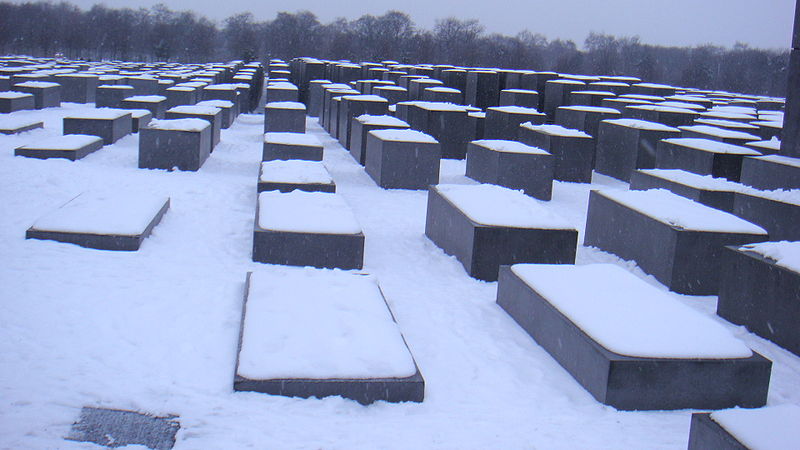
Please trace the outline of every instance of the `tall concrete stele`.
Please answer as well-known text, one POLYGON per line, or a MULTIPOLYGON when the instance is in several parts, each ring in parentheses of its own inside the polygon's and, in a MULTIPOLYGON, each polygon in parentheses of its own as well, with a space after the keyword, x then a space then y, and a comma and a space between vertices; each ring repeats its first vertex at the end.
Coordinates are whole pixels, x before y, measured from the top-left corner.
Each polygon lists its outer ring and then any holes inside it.
POLYGON ((781 154, 793 157, 800 157, 800 0, 796 1, 795 17, 792 40, 792 47, 790 57, 787 93, 783 131, 782 132, 781 154))

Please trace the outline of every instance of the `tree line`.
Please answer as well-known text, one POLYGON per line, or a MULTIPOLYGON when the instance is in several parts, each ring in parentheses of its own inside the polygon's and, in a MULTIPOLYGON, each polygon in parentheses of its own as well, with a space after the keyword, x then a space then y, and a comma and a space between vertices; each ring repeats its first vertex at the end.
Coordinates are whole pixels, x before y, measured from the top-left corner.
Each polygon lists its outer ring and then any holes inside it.
POLYGON ((691 47, 668 47, 644 44, 636 37, 619 37, 591 32, 580 50, 572 40, 550 39, 540 34, 524 31, 513 36, 487 32, 477 20, 463 20, 451 17, 437 20, 432 30, 418 28, 406 13, 393 10, 379 16, 368 15, 352 20, 340 18, 324 25, 310 11, 280 12, 272 20, 257 21, 251 13, 235 14, 218 24, 189 11, 173 11, 161 3, 149 9, 111 8, 98 4, 85 11, 67 2, 29 2, 18 4, 0 2, 0 51, 4 54, 26 54, 36 56, 52 56, 58 52, 71 59, 193 62, 197 63, 236 59, 267 61, 272 58, 288 59, 299 56, 338 60, 365 61, 394 60, 405 63, 423 63, 545 71, 580 74, 636 76, 649 82, 762 95, 786 96, 789 51, 755 49, 739 42, 732 48, 710 45, 691 47))

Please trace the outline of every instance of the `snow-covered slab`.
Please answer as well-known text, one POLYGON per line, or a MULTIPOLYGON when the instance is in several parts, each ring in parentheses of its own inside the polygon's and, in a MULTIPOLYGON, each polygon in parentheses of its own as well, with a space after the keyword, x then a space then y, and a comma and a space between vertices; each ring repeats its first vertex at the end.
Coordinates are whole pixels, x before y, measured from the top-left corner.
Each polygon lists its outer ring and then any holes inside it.
POLYGON ((661 131, 676 132, 680 129, 666 125, 658 123, 635 119, 625 118, 621 119, 608 119, 603 121, 603 122, 615 125, 620 126, 642 130, 655 131, 661 131))
POLYGON ((752 156, 761 156, 760 152, 750 148, 705 138, 671 138, 659 141, 656 150, 656 167, 666 169, 680 169, 703 175, 710 175, 738 182, 742 176, 743 161, 752 156))
POLYGON ((741 182, 745 184, 761 190, 790 189, 800 189, 800 158, 791 157, 780 155, 769 155, 765 156, 749 157, 743 160, 741 171, 741 182))
POLYGON ((299 102, 283 101, 277 102, 270 102, 266 104, 266 108, 271 109, 279 109, 300 110, 305 110, 306 108, 304 104, 299 102))
POLYGON ((31 88, 38 89, 42 89, 60 87, 60 84, 58 83, 39 81, 26 81, 28 82, 18 83, 13 86, 18 87, 31 88))
POLYGON ((114 120, 130 114, 129 110, 110 108, 99 108, 87 110, 71 112, 65 116, 65 119, 80 119, 103 120, 114 120))
POLYGON ((299 87, 289 82, 270 82, 267 86, 268 89, 282 90, 286 90, 297 91, 299 87))
POLYGON ((707 206, 727 212, 733 212, 735 192, 746 189, 743 185, 720 178, 716 178, 709 175, 702 175, 677 169, 640 169, 633 174, 630 184, 631 190, 667 189, 676 194, 690 199, 707 206))
POLYGON ((598 264, 576 266, 566 265, 519 264, 501 268, 496 302, 540 345, 546 350, 586 389, 600 402, 625 410, 651 410, 696 408, 711 409, 738 406, 760 406, 765 403, 772 363, 751 350, 717 322, 674 299, 630 273, 614 265, 598 264))
POLYGON ((104 145, 109 145, 132 133, 133 122, 130 110, 107 108, 99 108, 99 109, 80 111, 69 114, 63 118, 63 134, 84 134, 102 137, 104 145))
POLYGON ((34 119, 17 117, 5 114, 0 114, 0 134, 4 134, 8 135, 12 134, 16 134, 44 127, 44 122, 34 119))
POLYGON ((370 134, 384 141, 410 142, 425 143, 439 143, 436 139, 429 135, 420 131, 407 129, 384 129, 371 131, 370 134))
POLYGON ((221 111, 219 107, 207 105, 178 105, 167 110, 167 113, 193 114, 204 115, 216 115, 221 111))
POLYGON ((257 188, 258 192, 277 190, 283 192, 288 192, 296 189, 311 192, 335 192, 335 184, 330 174, 321 162, 298 160, 274 160, 276 161, 261 162, 259 180, 257 188))
POLYGON ((575 111, 589 112, 600 113, 613 114, 615 115, 620 113, 617 109, 604 107, 587 106, 581 105, 574 105, 570 106, 563 106, 558 109, 563 109, 575 111))
POLYGON ((644 272, 652 275, 671 290, 680 293, 692 295, 716 295, 719 285, 720 267, 718 261, 725 245, 740 245, 767 240, 767 233, 763 228, 733 215, 701 204, 662 189, 654 189, 645 191, 591 190, 585 233, 584 245, 597 247, 627 260, 634 260, 644 272))
POLYGON ((752 141, 757 141, 761 139, 757 136, 746 132, 732 130, 706 125, 693 125, 691 126, 683 126, 679 127, 682 132, 684 137, 708 137, 712 139, 722 140, 724 142, 732 143, 752 141))
POLYGON ((193 132, 198 132, 210 127, 211 123, 207 120, 196 118, 187 118, 185 119, 165 119, 161 120, 157 119, 152 120, 148 125, 149 129, 164 130, 182 131, 193 132))
POLYGON ((570 264, 574 263, 577 240, 577 230, 562 218, 545 203, 535 200, 519 191, 493 185, 482 184, 478 185, 438 185, 429 187, 425 234, 446 253, 456 256, 470 276, 487 281, 496 281, 500 265, 524 262, 539 263, 570 264))
POLYGON ((722 283, 717 304, 717 314, 733 323, 746 326, 749 331, 771 341, 795 354, 800 356, 800 329, 796 326, 800 318, 800 249, 800 240, 794 241, 772 241, 727 248, 722 262, 725 268, 722 278, 722 283))
POLYGON ((137 95, 135 96, 128 97, 124 100, 133 102, 154 103, 159 103, 165 101, 166 97, 159 95, 137 95))
POLYGON ((324 268, 358 269, 362 268, 364 237, 361 228, 351 209, 338 194, 319 192, 308 192, 296 190, 286 193, 274 191, 262 192, 258 196, 253 249, 253 260, 266 263, 303 266, 307 265, 324 268))
POLYGON ((15 149, 15 156, 21 156, 40 159, 57 158, 65 158, 74 161, 80 159, 93 152, 103 147, 103 139, 98 136, 70 134, 66 135, 48 138, 37 142, 20 146, 15 149))
POLYGON ((155 195, 111 190, 103 192, 85 192, 72 199, 57 209, 41 217, 26 231, 26 238, 50 240, 75 244, 84 247, 108 250, 134 251, 139 249, 142 242, 161 219, 169 207, 169 198, 155 195))
POLYGON ((591 138, 590 135, 580 130, 566 128, 562 126, 558 125, 547 124, 535 125, 529 122, 521 124, 520 126, 529 130, 553 136, 579 138, 591 138))
POLYGON ((533 108, 518 106, 496 106, 494 107, 487 108, 487 111, 491 110, 511 114, 535 114, 537 115, 542 114, 537 109, 533 108))
POLYGON ((789 404, 774 406, 768 406, 756 409, 730 409, 708 413, 694 413, 692 416, 688 450, 699 450, 715 448, 744 448, 756 450, 782 450, 796 447, 800 439, 800 429, 797 425, 800 421, 800 406, 789 404))
POLYGON ((781 142, 780 140, 774 138, 770 140, 758 141, 753 141, 745 143, 744 145, 750 148, 752 148, 764 154, 774 154, 780 152, 781 142))
POLYGON ((553 156, 545 150, 516 141, 502 140, 489 140, 485 139, 470 142, 467 151, 467 159, 466 176, 482 183, 488 183, 514 189, 521 189, 525 194, 541 200, 551 200, 554 165, 553 156))
POLYGON ((320 147, 322 145, 318 138, 314 135, 302 133, 278 132, 269 132, 264 134, 264 143, 312 147, 320 147))
POLYGON ((289 271, 257 271, 248 274, 234 384, 236 391, 254 391, 277 395, 303 397, 339 395, 366 404, 381 400, 392 402, 411 401, 422 402, 424 395, 424 381, 377 283, 371 276, 343 272, 305 269, 289 271))
POLYGON ((33 95, 32 94, 14 91, 6 91, 4 92, 0 92, 0 99, 17 99, 29 97, 33 97, 33 95))
POLYGON ((387 115, 380 115, 380 116, 364 114, 355 118, 364 125, 381 126, 389 126, 393 127, 402 128, 408 127, 407 123, 395 117, 387 115))

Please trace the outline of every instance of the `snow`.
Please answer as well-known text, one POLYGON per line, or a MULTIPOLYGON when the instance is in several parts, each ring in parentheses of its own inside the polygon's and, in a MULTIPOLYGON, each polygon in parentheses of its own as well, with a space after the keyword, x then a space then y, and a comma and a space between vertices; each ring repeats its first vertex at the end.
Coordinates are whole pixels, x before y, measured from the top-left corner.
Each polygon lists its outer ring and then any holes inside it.
POLYGON ((608 91, 590 90, 582 90, 578 91, 573 91, 573 93, 585 94, 590 95, 600 95, 611 96, 615 96, 617 95, 612 92, 608 91))
POLYGON ((259 227, 266 230, 305 233, 344 234, 346 235, 361 233, 361 228, 352 211, 339 194, 295 190, 287 193, 276 191, 261 192, 258 197, 259 212, 256 220, 259 227))
POLYGON ((325 167, 321 162, 300 160, 276 160, 274 161, 262 162, 260 181, 265 182, 294 183, 292 184, 324 184, 331 183, 333 180, 325 167))
POLYGON ((598 191, 604 196, 654 219, 666 224, 685 230, 730 233, 768 234, 765 229, 730 214, 701 204, 672 193, 664 188, 642 191, 632 191, 606 190, 598 191))
POLYGON ((789 269, 800 274, 800 242, 779 241, 781 242, 766 242, 755 244, 750 244, 740 247, 740 250, 745 250, 752 251, 775 261, 776 265, 789 269))
POLYGON ((129 90, 133 90, 134 88, 133 86, 127 85, 108 85, 102 84, 104 85, 99 85, 98 88, 108 89, 129 90))
POLYGON ((701 105, 693 103, 677 101, 664 101, 656 104, 659 106, 676 108, 685 109, 696 111, 704 111, 706 108, 701 105))
POLYGON ((15 99, 27 97, 33 97, 33 94, 26 93, 13 91, 6 91, 4 92, 0 92, 0 98, 5 99, 15 99))
POLYGON ((269 132, 264 134, 264 138, 263 139, 264 143, 301 146, 314 147, 320 147, 322 145, 317 137, 313 135, 304 133, 284 132, 269 132))
POLYGON ((705 125, 693 125, 691 126, 680 126, 680 130, 695 132, 721 138, 742 139, 759 140, 759 137, 745 132, 736 131, 705 125))
POLYGON ((182 119, 152 119, 146 128, 162 130, 169 130, 193 132, 199 132, 211 126, 210 122, 206 120, 197 118, 186 118, 182 119))
POLYGON ((21 83, 15 84, 14 87, 19 87, 40 88, 48 88, 59 87, 61 84, 51 82, 35 81, 29 81, 21 83))
POLYGON ((471 141, 472 144, 475 144, 488 149, 499 152, 512 153, 527 154, 550 155, 550 153, 540 148, 530 146, 517 141, 485 139, 483 140, 479 140, 471 141))
POLYGON ((57 209, 41 217, 31 227, 40 231, 69 232, 108 235, 115 235, 134 236, 142 234, 169 198, 133 192, 116 191, 112 190, 86 192, 79 195, 57 209))
POLYGON ((214 116, 221 112, 220 108, 215 107, 211 106, 191 105, 178 105, 167 110, 168 114, 169 112, 187 114, 207 115, 214 116))
POLYGON ((66 134, 68 135, 47 138, 32 144, 23 145, 19 148, 28 149, 32 149, 36 150, 40 149, 51 150, 75 150, 97 142, 102 142, 102 138, 96 136, 77 134, 66 134))
POLYGON ((603 120, 603 122, 625 127, 638 129, 652 131, 679 131, 679 129, 658 123, 635 119, 624 118, 622 119, 609 119, 603 120))
POLYGON ((699 113, 699 116, 704 117, 726 119, 730 120, 734 120, 751 121, 756 120, 756 116, 748 114, 735 113, 731 112, 727 112, 715 110, 710 110, 708 111, 699 113))
POLYGON ((536 109, 532 108, 517 106, 499 106, 487 108, 487 110, 497 111, 505 113, 514 114, 544 115, 536 109))
POLYGON ((461 92, 460 90, 452 88, 444 87, 430 87, 424 89, 431 92, 442 93, 453 93, 460 94, 461 92))
POLYGON ((416 130, 406 129, 383 129, 381 130, 371 130, 369 133, 384 141, 416 142, 419 143, 439 143, 436 139, 429 135, 416 130))
POLYGON ((131 115, 129 110, 109 108, 98 108, 88 110, 80 111, 66 115, 65 118, 86 119, 109 120, 117 119, 126 115, 131 115))
POLYGON ((558 109, 574 110, 575 111, 592 112, 610 114, 621 114, 617 109, 604 107, 597 107, 589 106, 575 105, 573 106, 560 106, 558 109))
POLYGON ((512 272, 600 345, 610 351, 624 356, 651 358, 706 358, 710 359, 749 358, 753 352, 720 324, 670 297, 661 291, 620 268, 609 264, 569 265, 517 264, 512 266, 512 272))
POLYGON ((266 108, 271 109, 280 109, 301 110, 307 109, 303 103, 295 102, 285 101, 283 102, 270 102, 266 104, 266 108))
POLYGON ((750 122, 750 124, 758 127, 781 129, 783 128, 783 122, 776 120, 760 120, 756 121, 750 122))
POLYGON ((776 152, 780 151, 781 141, 775 138, 767 141, 752 141, 747 143, 746 146, 752 147, 763 148, 764 150, 776 152))
POLYGON ((226 100, 206 100, 197 103, 196 106, 207 106, 214 107, 222 109, 229 109, 235 106, 233 102, 226 100))
POLYGON ((5 130, 15 129, 35 124, 41 122, 41 120, 36 118, 25 118, 17 116, 13 114, 0 114, 0 129, 5 130))
POLYGON ((386 86, 375 86, 372 91, 407 91, 407 89, 400 86, 388 85, 384 85, 386 86))
POLYGON ((675 87, 667 85, 654 83, 637 83, 632 86, 634 86, 647 88, 668 89, 675 89, 675 87))
POLYGON ((364 95, 361 94, 357 95, 349 95, 343 96, 343 99, 350 101, 355 101, 376 102, 385 103, 388 101, 384 98, 376 95, 364 95))
POLYGON ((783 450, 797 447, 798 442, 800 442, 800 406, 789 404, 775 405, 754 409, 731 409, 712 412, 710 417, 748 449, 757 450, 783 450))
POLYGON ((238 370, 238 374, 248 379, 269 379, 302 378, 319 379, 342 378, 405 378, 416 374, 416 366, 384 301, 380 290, 372 277, 340 271, 309 269, 285 275, 264 271, 251 273, 238 370))
POLYGON ((733 121, 721 119, 698 119, 694 122, 697 124, 706 125, 723 128, 745 130, 757 130, 760 128, 754 125, 742 122, 733 121))
POLYGON ((545 83, 560 84, 579 85, 583 85, 587 84, 581 81, 570 79, 552 79, 554 80, 549 80, 545 83))
MULTIPOLYGON (((236 91, 240 84, 226 83, 228 84, 214 84, 208 85, 203 87, 204 90, 213 90, 232 91, 236 91)), ((271 85, 268 87, 273 88, 273 86, 271 85)))
POLYGON ((416 101, 400 103, 408 103, 413 105, 419 108, 424 109, 430 111, 445 111, 466 112, 467 110, 465 106, 452 103, 444 102, 416 101))
POLYGON ((365 114, 357 117, 357 119, 359 122, 365 125, 384 126, 406 127, 410 126, 407 123, 395 117, 387 115, 383 115, 381 116, 365 114))
POLYGON ((485 119, 486 113, 484 112, 469 112, 468 115, 469 117, 485 119))
POLYGON ((726 143, 709 139, 699 138, 671 138, 663 140, 665 142, 684 147, 713 153, 726 154, 732 154, 754 156, 758 156, 761 154, 757 151, 746 147, 726 143))
POLYGON ((625 94, 620 96, 620 98, 629 99, 642 100, 650 102, 660 102, 666 100, 662 97, 653 95, 635 94, 625 94))
POLYGON ((723 178, 716 178, 709 175, 701 175, 677 169, 639 169, 637 171, 653 176, 695 188, 704 190, 730 192, 744 192, 747 188, 741 184, 729 181, 723 178))
POLYGON ((538 92, 534 90, 520 89, 506 89, 501 92, 513 93, 518 94, 538 94, 538 92))
POLYGON ((146 109, 129 109, 128 111, 131 113, 132 117, 138 119, 148 115, 152 116, 152 112, 146 109))
POLYGON ((646 110, 661 112, 673 113, 690 114, 696 114, 696 112, 690 109, 673 107, 658 105, 633 105, 626 107, 631 109, 646 110))
MULTIPOLYGON (((228 129, 221 130, 221 141, 199 172, 138 170, 138 134, 129 135, 78 161, 14 158, 12 149, 31 141, 60 135, 64 115, 93 109, 91 104, 63 103, 60 108, 14 112, 13 116, 44 121, 45 127, 18 135, 0 136, 0 287, 0 367, 14 370, 0 370, 0 448, 88 449, 87 445, 63 440, 84 405, 130 409, 159 415, 178 414, 182 426, 175 449, 258 448, 277 442, 283 448, 317 448, 604 449, 611 445, 620 449, 686 449, 691 410, 622 412, 598 403, 495 303, 497 285, 469 278, 461 264, 425 238, 426 191, 381 190, 349 154, 311 118, 306 129, 324 144, 324 163, 366 234, 364 270, 377 278, 427 384, 424 403, 362 405, 342 398, 301 399, 231 391, 246 272, 258 271, 287 275, 308 269, 255 263, 251 259, 257 180, 262 154, 263 115, 244 114, 228 129), (24 239, 24 232, 35 220, 81 192, 112 186, 135 189, 172 198, 170 210, 137 252, 103 252, 55 242, 24 239)), ((577 264, 603 262, 615 264, 718 323, 773 362, 768 404, 800 403, 800 357, 715 316, 717 298, 673 294, 631 262, 579 244, 577 264)), ((553 199, 546 205, 582 232, 590 189, 627 185, 596 173, 591 184, 553 182, 553 199)), ((441 160, 441 182, 469 184, 464 161, 441 160)))
POLYGON ((145 102, 152 103, 156 103, 161 102, 166 100, 166 97, 158 95, 141 95, 139 96, 134 96, 125 98, 125 101, 145 102))
POLYGON ((545 124, 541 125, 534 125, 530 122, 526 122, 520 125, 520 126, 526 129, 554 136, 578 138, 591 138, 591 136, 584 132, 579 130, 566 128, 562 126, 545 124))
POLYGON ((754 159, 756 159, 772 163, 784 165, 796 168, 800 168, 800 158, 791 157, 780 155, 767 155, 765 156, 759 156, 754 159))
POLYGON ((465 215, 474 222, 480 225, 519 228, 554 229, 569 229, 573 228, 568 222, 561 217, 545 203, 534 199, 518 191, 499 186, 488 184, 471 185, 451 184, 439 184, 434 187, 439 194, 455 206, 465 215))

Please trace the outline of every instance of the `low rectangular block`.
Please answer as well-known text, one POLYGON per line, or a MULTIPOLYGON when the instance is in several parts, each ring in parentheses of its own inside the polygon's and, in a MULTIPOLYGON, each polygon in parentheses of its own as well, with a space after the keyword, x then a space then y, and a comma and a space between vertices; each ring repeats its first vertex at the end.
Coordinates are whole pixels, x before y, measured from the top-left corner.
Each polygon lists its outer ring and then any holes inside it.
POLYGON ((257 192, 276 190, 282 192, 289 192, 295 189, 310 192, 326 192, 335 193, 336 185, 324 165, 320 162, 314 161, 292 160, 285 161, 275 160, 276 161, 261 162, 257 192))
POLYGON ((132 133, 132 117, 130 111, 106 108, 99 109, 77 113, 73 113, 63 118, 63 134, 81 134, 97 136, 103 138, 103 145, 110 145, 122 138, 132 133))
POLYGON ((97 86, 95 93, 95 104, 97 108, 120 108, 122 102, 125 98, 135 96, 135 90, 133 86, 125 85, 108 85, 102 84, 97 86))
POLYGON ((486 112, 484 128, 484 139, 517 140, 520 134, 519 129, 521 124, 529 122, 535 125, 545 124, 546 116, 535 109, 515 106, 501 106, 487 108, 486 112))
POLYGON ((690 138, 701 138, 710 139, 734 145, 743 145, 749 142, 762 140, 756 135, 739 131, 727 130, 722 128, 705 125, 678 126, 681 131, 681 137, 690 138))
POLYGON ((564 220, 535 200, 517 191, 488 184, 476 185, 439 185, 430 187, 428 193, 425 235, 446 253, 456 257, 471 277, 486 281, 496 281, 500 265, 525 262, 547 264, 574 264, 577 245, 577 231, 564 220))
POLYGON ((600 173, 627 182, 636 169, 650 169, 656 167, 656 149, 658 141, 663 139, 681 137, 679 129, 660 124, 634 119, 610 119, 600 122, 598 133, 596 149, 595 170, 600 173))
POLYGON ((280 273, 270 272, 250 272, 247 278, 233 387, 235 391, 252 391, 275 395, 306 398, 313 397, 341 396, 366 405, 380 400, 390 402, 423 402, 425 383, 377 283, 367 275, 318 270, 303 270, 280 273))
POLYGON ((204 120, 210 123, 211 127, 209 135, 210 147, 212 152, 221 140, 222 118, 222 109, 210 106, 188 105, 182 105, 168 109, 164 114, 165 119, 175 119, 194 118, 204 120))
POLYGON ((191 118, 178 119, 152 120, 147 127, 140 129, 138 167, 150 169, 164 169, 171 170, 176 167, 180 170, 193 171, 199 170, 211 152, 211 123, 203 119, 191 118))
POLYGON ((34 119, 27 119, 17 118, 9 116, 0 118, 0 134, 10 135, 12 134, 16 134, 44 127, 43 121, 38 121, 34 119))
POLYGON ((741 245, 767 240, 767 233, 763 228, 732 215, 697 203, 664 190, 634 191, 601 191, 593 190, 590 194, 584 244, 612 253, 626 260, 634 260, 644 272, 653 276, 672 291, 689 295, 716 295, 719 287, 720 267, 720 255, 725 245, 741 245))
POLYGON ((591 136, 580 130, 568 129, 558 125, 534 125, 530 123, 524 123, 519 128, 519 140, 525 144, 545 150, 553 156, 554 171, 553 178, 562 181, 582 183, 590 183, 595 159, 595 145, 594 140, 591 136))
POLYGON ((73 161, 80 159, 97 150, 103 147, 103 139, 96 136, 71 134, 47 139, 38 142, 21 146, 15 149, 15 156, 21 156, 40 159, 57 158, 64 158, 73 161))
POLYGON ((800 194, 797 190, 789 191, 762 191, 753 190, 745 192, 735 192, 733 214, 762 227, 768 231, 770 239, 795 241, 800 240, 800 198, 800 194))
POLYGON ((438 183, 441 154, 440 144, 431 136, 415 130, 401 129, 384 129, 369 132, 367 136, 365 166, 367 174, 381 187, 385 189, 426 189, 429 185, 438 183))
POLYGON ((221 129, 227 129, 232 126, 238 114, 238 105, 228 100, 205 100, 197 103, 197 106, 206 107, 215 107, 220 109, 221 113, 221 123, 220 125, 221 129))
POLYGON ((796 443, 800 441, 800 431, 797 426, 800 421, 800 407, 792 404, 778 404, 755 409, 731 409, 709 413, 692 413, 689 437, 688 450, 703 450, 708 449, 731 450, 766 449, 786 449, 794 447, 796 443))
POLYGON ((735 406, 757 407, 766 404, 772 362, 752 351, 718 323, 674 299, 619 267, 607 264, 573 265, 548 265, 518 264, 501 268, 496 302, 582 386, 598 401, 622 410, 722 409, 735 406))
POLYGON ((800 189, 800 158, 796 158, 779 155, 768 155, 768 156, 744 158, 741 169, 741 182, 745 184, 761 190, 789 189, 800 189))
POLYGON ((12 91, 7 91, 5 92, 0 92, 0 113, 9 113, 22 110, 30 110, 35 109, 35 99, 33 95, 28 93, 12 91))
POLYGON ((303 133, 273 132, 265 133, 262 154, 262 161, 283 160, 295 160, 322 161, 323 155, 323 146, 315 136, 303 133))
POLYGON ((800 264, 797 256, 800 255, 800 242, 768 242, 737 247, 729 246, 723 254, 723 268, 717 311, 718 315, 733 323, 745 326, 750 331, 777 344, 795 354, 800 356, 800 329, 796 326, 800 318, 800 264))
POLYGON ((79 195, 52 212, 41 217, 26 231, 26 239, 53 240, 101 250, 134 251, 139 249, 143 241, 160 221, 169 207, 169 198, 135 193, 113 192, 87 192, 79 195))
POLYGON ((493 184, 517 190, 521 189, 525 194, 541 200, 551 200, 552 184, 554 168, 554 157, 545 150, 520 143, 516 141, 494 140, 477 140, 469 143, 466 165, 466 176, 479 182, 493 184))
POLYGON ((713 208, 733 214, 733 208, 735 192, 742 186, 726 180, 705 175, 701 175, 676 169, 639 169, 633 173, 630 183, 630 190, 666 189, 673 193, 713 208))
POLYGON ((272 191, 259 193, 255 221, 252 260, 257 262, 297 266, 311 266, 321 268, 361 269, 363 263, 364 235, 350 208, 338 194, 297 191, 283 193, 272 191))
POLYGON ((55 81, 61 85, 61 101, 65 102, 80 103, 93 103, 95 100, 95 93, 98 83, 98 76, 93 74, 75 73, 69 74, 60 74, 55 76, 55 81))
POLYGON ((61 86, 57 83, 42 81, 29 81, 16 84, 12 87, 15 91, 28 93, 34 96, 34 105, 35 109, 42 109, 52 107, 59 107, 61 103, 61 86))
POLYGON ((166 97, 159 95, 149 95, 147 96, 134 96, 123 99, 120 104, 120 108, 125 109, 144 109, 149 111, 155 119, 163 119, 166 111, 166 97))
POLYGON ((386 115, 362 115, 352 119, 350 145, 348 149, 352 157, 361 165, 365 165, 367 138, 369 132, 374 130, 387 129, 408 129, 409 125, 405 122, 397 118, 386 115))
POLYGON ((264 112, 265 120, 265 125, 264 132, 283 132, 304 133, 306 129, 305 124, 306 108, 302 103, 296 102, 272 102, 266 104, 264 112))
POLYGON ((760 156, 759 152, 749 148, 701 138, 672 138, 659 141, 656 150, 656 167, 663 169, 679 169, 702 175, 710 175, 716 178, 724 178, 731 181, 738 182, 741 176, 743 160, 750 156, 760 156))

